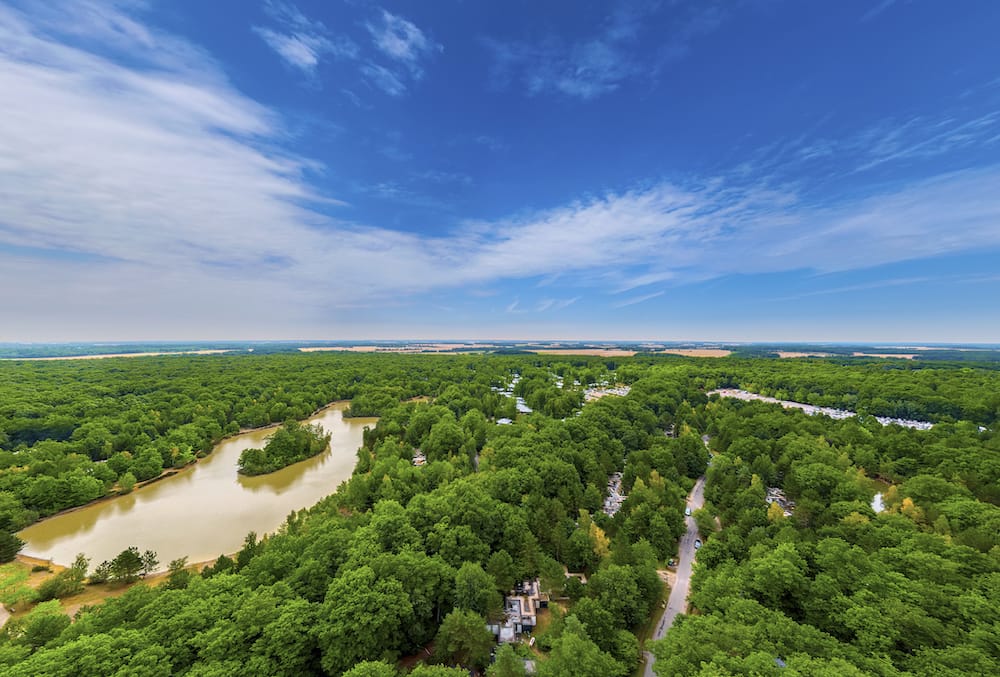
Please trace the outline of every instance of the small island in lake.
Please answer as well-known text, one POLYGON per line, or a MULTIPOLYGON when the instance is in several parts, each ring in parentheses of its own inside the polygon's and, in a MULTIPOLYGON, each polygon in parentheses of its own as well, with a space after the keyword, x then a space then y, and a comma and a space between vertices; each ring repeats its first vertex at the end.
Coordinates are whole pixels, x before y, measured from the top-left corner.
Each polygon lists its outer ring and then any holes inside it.
POLYGON ((238 472, 245 475, 252 476, 270 473, 319 454, 328 447, 331 437, 319 424, 303 425, 296 421, 291 420, 286 422, 269 437, 263 449, 257 448, 248 448, 241 453, 238 462, 238 472))

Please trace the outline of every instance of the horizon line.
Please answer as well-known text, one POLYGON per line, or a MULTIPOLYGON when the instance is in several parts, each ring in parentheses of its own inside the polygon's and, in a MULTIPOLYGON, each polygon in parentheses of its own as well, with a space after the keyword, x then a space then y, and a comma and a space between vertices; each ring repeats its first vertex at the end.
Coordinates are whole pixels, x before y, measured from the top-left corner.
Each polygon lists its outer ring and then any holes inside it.
POLYGON ((413 343, 476 344, 502 343, 545 344, 561 343, 582 344, 647 344, 684 345, 694 344, 709 345, 795 345, 830 346, 857 345, 892 348, 947 347, 951 346, 1000 348, 1000 342, 968 340, 944 341, 937 340, 923 341, 918 339, 892 340, 861 339, 851 340, 804 339, 770 339, 766 340, 728 339, 596 338, 461 338, 425 337, 379 338, 364 337, 335 339, 315 338, 227 338, 205 339, 150 339, 48 340, 34 341, 14 340, 0 341, 0 346, 135 345, 164 344, 207 344, 220 343, 243 344, 266 343, 305 344, 346 344, 351 345, 389 343, 413 343))

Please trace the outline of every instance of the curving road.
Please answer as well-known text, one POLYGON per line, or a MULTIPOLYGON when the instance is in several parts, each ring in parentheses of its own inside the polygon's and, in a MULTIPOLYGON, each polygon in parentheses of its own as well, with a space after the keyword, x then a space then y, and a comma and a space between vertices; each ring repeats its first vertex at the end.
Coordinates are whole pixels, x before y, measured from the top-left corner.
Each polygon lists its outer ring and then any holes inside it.
MULTIPOLYGON (((686 612, 693 562, 696 552, 694 544, 699 537, 697 528, 693 516, 686 516, 685 523, 687 528, 686 532, 679 542, 675 584, 670 592, 666 608, 659 623, 649 641, 661 639, 673 623, 677 615, 686 612)), ((697 481, 687 499, 686 505, 693 511, 702 507, 704 503, 704 491, 705 477, 701 476, 697 481)), ((644 677, 655 677, 652 667, 655 658, 649 651, 644 652, 645 662, 644 677)))

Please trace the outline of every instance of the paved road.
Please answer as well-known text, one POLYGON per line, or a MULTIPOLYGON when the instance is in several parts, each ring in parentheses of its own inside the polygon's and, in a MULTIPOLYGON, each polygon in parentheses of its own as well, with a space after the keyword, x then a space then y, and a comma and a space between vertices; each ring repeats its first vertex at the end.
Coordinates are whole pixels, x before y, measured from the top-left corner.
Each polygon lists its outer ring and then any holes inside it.
MULTIPOLYGON (((671 590, 665 611, 650 640, 661 639, 673 623, 677 615, 686 612, 693 561, 696 553, 694 543, 699 537, 696 525, 692 516, 686 516, 685 521, 687 530, 680 541, 675 584, 671 590)), ((697 481, 685 504, 693 511, 702 507, 704 503, 703 493, 705 480, 703 475, 697 481)), ((644 677, 654 677, 652 666, 655 657, 649 652, 644 652, 645 660, 644 677)))

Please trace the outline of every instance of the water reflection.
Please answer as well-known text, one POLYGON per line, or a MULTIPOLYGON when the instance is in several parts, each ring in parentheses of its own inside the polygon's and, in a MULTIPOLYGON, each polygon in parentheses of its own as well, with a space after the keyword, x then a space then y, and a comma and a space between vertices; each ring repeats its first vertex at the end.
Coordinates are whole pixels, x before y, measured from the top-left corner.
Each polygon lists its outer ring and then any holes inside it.
POLYGON ((111 558, 130 545, 157 551, 162 566, 177 557, 188 556, 191 562, 215 558, 217 554, 238 551, 247 532, 267 533, 275 531, 292 511, 311 506, 334 491, 352 472, 365 426, 373 426, 377 419, 344 419, 345 403, 336 403, 307 420, 320 423, 332 436, 329 451, 265 476, 243 477, 236 472, 239 453, 248 447, 261 447, 272 430, 250 431, 220 442, 210 456, 173 476, 141 488, 128 495, 95 504, 33 524, 19 534, 26 544, 23 553, 69 564, 80 551, 92 558, 92 565, 111 558))

